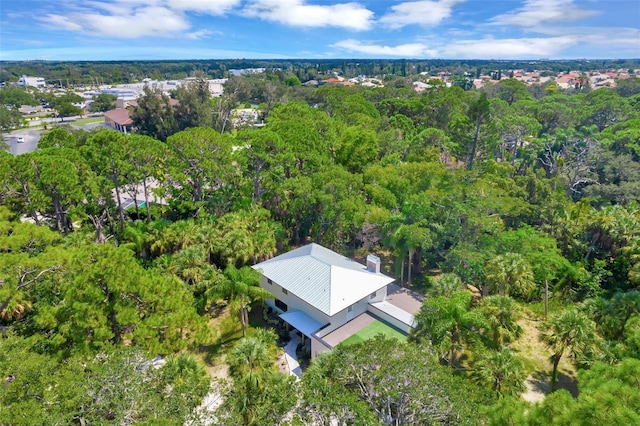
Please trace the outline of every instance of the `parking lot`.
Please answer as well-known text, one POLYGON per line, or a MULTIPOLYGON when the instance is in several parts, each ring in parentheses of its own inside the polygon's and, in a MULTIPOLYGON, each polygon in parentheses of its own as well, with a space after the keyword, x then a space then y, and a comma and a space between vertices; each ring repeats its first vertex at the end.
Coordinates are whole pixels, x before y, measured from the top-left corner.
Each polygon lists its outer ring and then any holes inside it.
POLYGON ((12 154, 17 155, 34 151, 37 147, 37 144, 40 138, 40 132, 36 130, 22 130, 3 135, 5 143, 9 146, 9 150, 12 154))

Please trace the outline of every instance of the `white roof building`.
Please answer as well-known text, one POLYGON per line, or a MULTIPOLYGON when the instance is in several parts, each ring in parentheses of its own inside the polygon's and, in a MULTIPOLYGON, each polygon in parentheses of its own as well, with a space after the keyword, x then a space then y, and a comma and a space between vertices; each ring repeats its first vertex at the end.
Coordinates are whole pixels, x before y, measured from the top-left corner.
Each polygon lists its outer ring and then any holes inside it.
POLYGON ((315 243, 309 244, 256 265, 253 269, 259 269, 265 277, 279 284, 281 287, 327 315, 332 316, 391 283, 394 279, 378 272, 369 270, 363 265, 315 243))
POLYGON ((33 87, 44 87, 46 86, 46 82, 44 78, 40 77, 36 77, 23 75, 18 81, 18 85, 24 87, 30 86, 33 87))
POLYGON ((315 243, 312 243, 252 266, 262 274, 260 286, 272 294, 274 298, 266 300, 266 304, 278 313, 281 319, 289 326, 302 333, 302 342, 307 336, 310 340, 312 357, 331 349, 337 344, 360 330, 372 321, 381 321, 405 334, 414 326, 414 311, 409 312, 394 299, 400 300, 396 294, 388 298, 387 286, 393 282, 393 278, 380 273, 380 259, 372 255, 368 256, 366 266, 315 243))

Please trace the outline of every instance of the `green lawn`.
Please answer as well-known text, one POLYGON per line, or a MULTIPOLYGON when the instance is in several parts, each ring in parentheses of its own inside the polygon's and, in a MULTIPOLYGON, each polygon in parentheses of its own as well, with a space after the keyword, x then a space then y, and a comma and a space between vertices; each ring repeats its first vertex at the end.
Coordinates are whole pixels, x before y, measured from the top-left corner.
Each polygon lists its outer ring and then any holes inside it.
POLYGON ((96 123, 100 122, 104 122, 104 117, 102 116, 100 117, 90 117, 79 119, 75 121, 71 122, 75 125, 80 125, 96 123))
POLYGON ((340 344, 348 345, 362 342, 372 338, 378 334, 382 334, 390 338, 395 338, 401 341, 406 341, 407 336, 394 328, 379 320, 376 320, 342 342, 340 344))

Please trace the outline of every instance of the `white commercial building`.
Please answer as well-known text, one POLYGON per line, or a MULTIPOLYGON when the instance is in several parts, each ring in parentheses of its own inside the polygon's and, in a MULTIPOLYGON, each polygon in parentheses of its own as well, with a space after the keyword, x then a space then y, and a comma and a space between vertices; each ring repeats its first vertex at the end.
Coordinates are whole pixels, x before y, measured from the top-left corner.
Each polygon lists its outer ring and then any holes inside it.
POLYGON ((35 87, 45 87, 46 85, 45 79, 40 77, 35 77, 23 75, 18 81, 18 85, 24 87, 28 86, 35 87))

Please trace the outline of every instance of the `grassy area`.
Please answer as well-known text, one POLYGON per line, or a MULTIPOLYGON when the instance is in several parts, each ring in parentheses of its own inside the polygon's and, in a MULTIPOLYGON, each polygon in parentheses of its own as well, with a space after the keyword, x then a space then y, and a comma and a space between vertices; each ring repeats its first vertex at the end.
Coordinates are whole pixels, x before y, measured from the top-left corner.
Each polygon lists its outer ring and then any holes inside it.
MULTIPOLYGON (((229 309, 225 304, 221 303, 211 307, 209 312, 210 318, 208 325, 212 335, 212 339, 211 344, 201 346, 197 356, 202 361, 210 375, 214 377, 222 378, 226 377, 228 368, 226 364, 226 360, 233 348, 242 338, 242 329, 238 313, 229 309)), ((256 330, 266 326, 262 317, 262 306, 256 305, 249 313, 249 323, 247 327, 247 334, 249 337, 253 336, 256 330)), ((276 351, 271 355, 275 358, 277 355, 276 351)), ((274 350, 277 349, 274 345, 274 350)))
MULTIPOLYGON (((525 368, 531 379, 543 393, 548 393, 550 386, 550 381, 552 366, 549 358, 552 353, 539 338, 539 327, 542 321, 542 318, 537 318, 530 312, 525 311, 525 317, 521 319, 518 323, 523 329, 523 334, 519 340, 511 344, 511 348, 517 352, 523 359, 525 364, 525 368)), ((569 356, 565 354, 561 360, 559 366, 558 388, 562 388, 566 389, 575 395, 577 391, 575 378, 577 373, 575 367, 571 362, 569 356)))
POLYGON ((104 122, 104 117, 102 116, 100 117, 89 117, 76 120, 72 122, 75 125, 80 125, 104 122))
MULTIPOLYGON (((526 309, 531 315, 537 319, 544 319, 544 301, 539 301, 533 302, 526 304, 526 309)), ((568 304, 563 302, 558 298, 550 297, 548 305, 548 311, 550 315, 553 314, 558 313, 570 307, 568 304)))
POLYGON ((372 338, 378 334, 382 334, 390 338, 395 338, 401 341, 406 341, 407 336, 390 326, 381 321, 376 320, 342 342, 341 344, 348 345, 362 342, 372 338))

